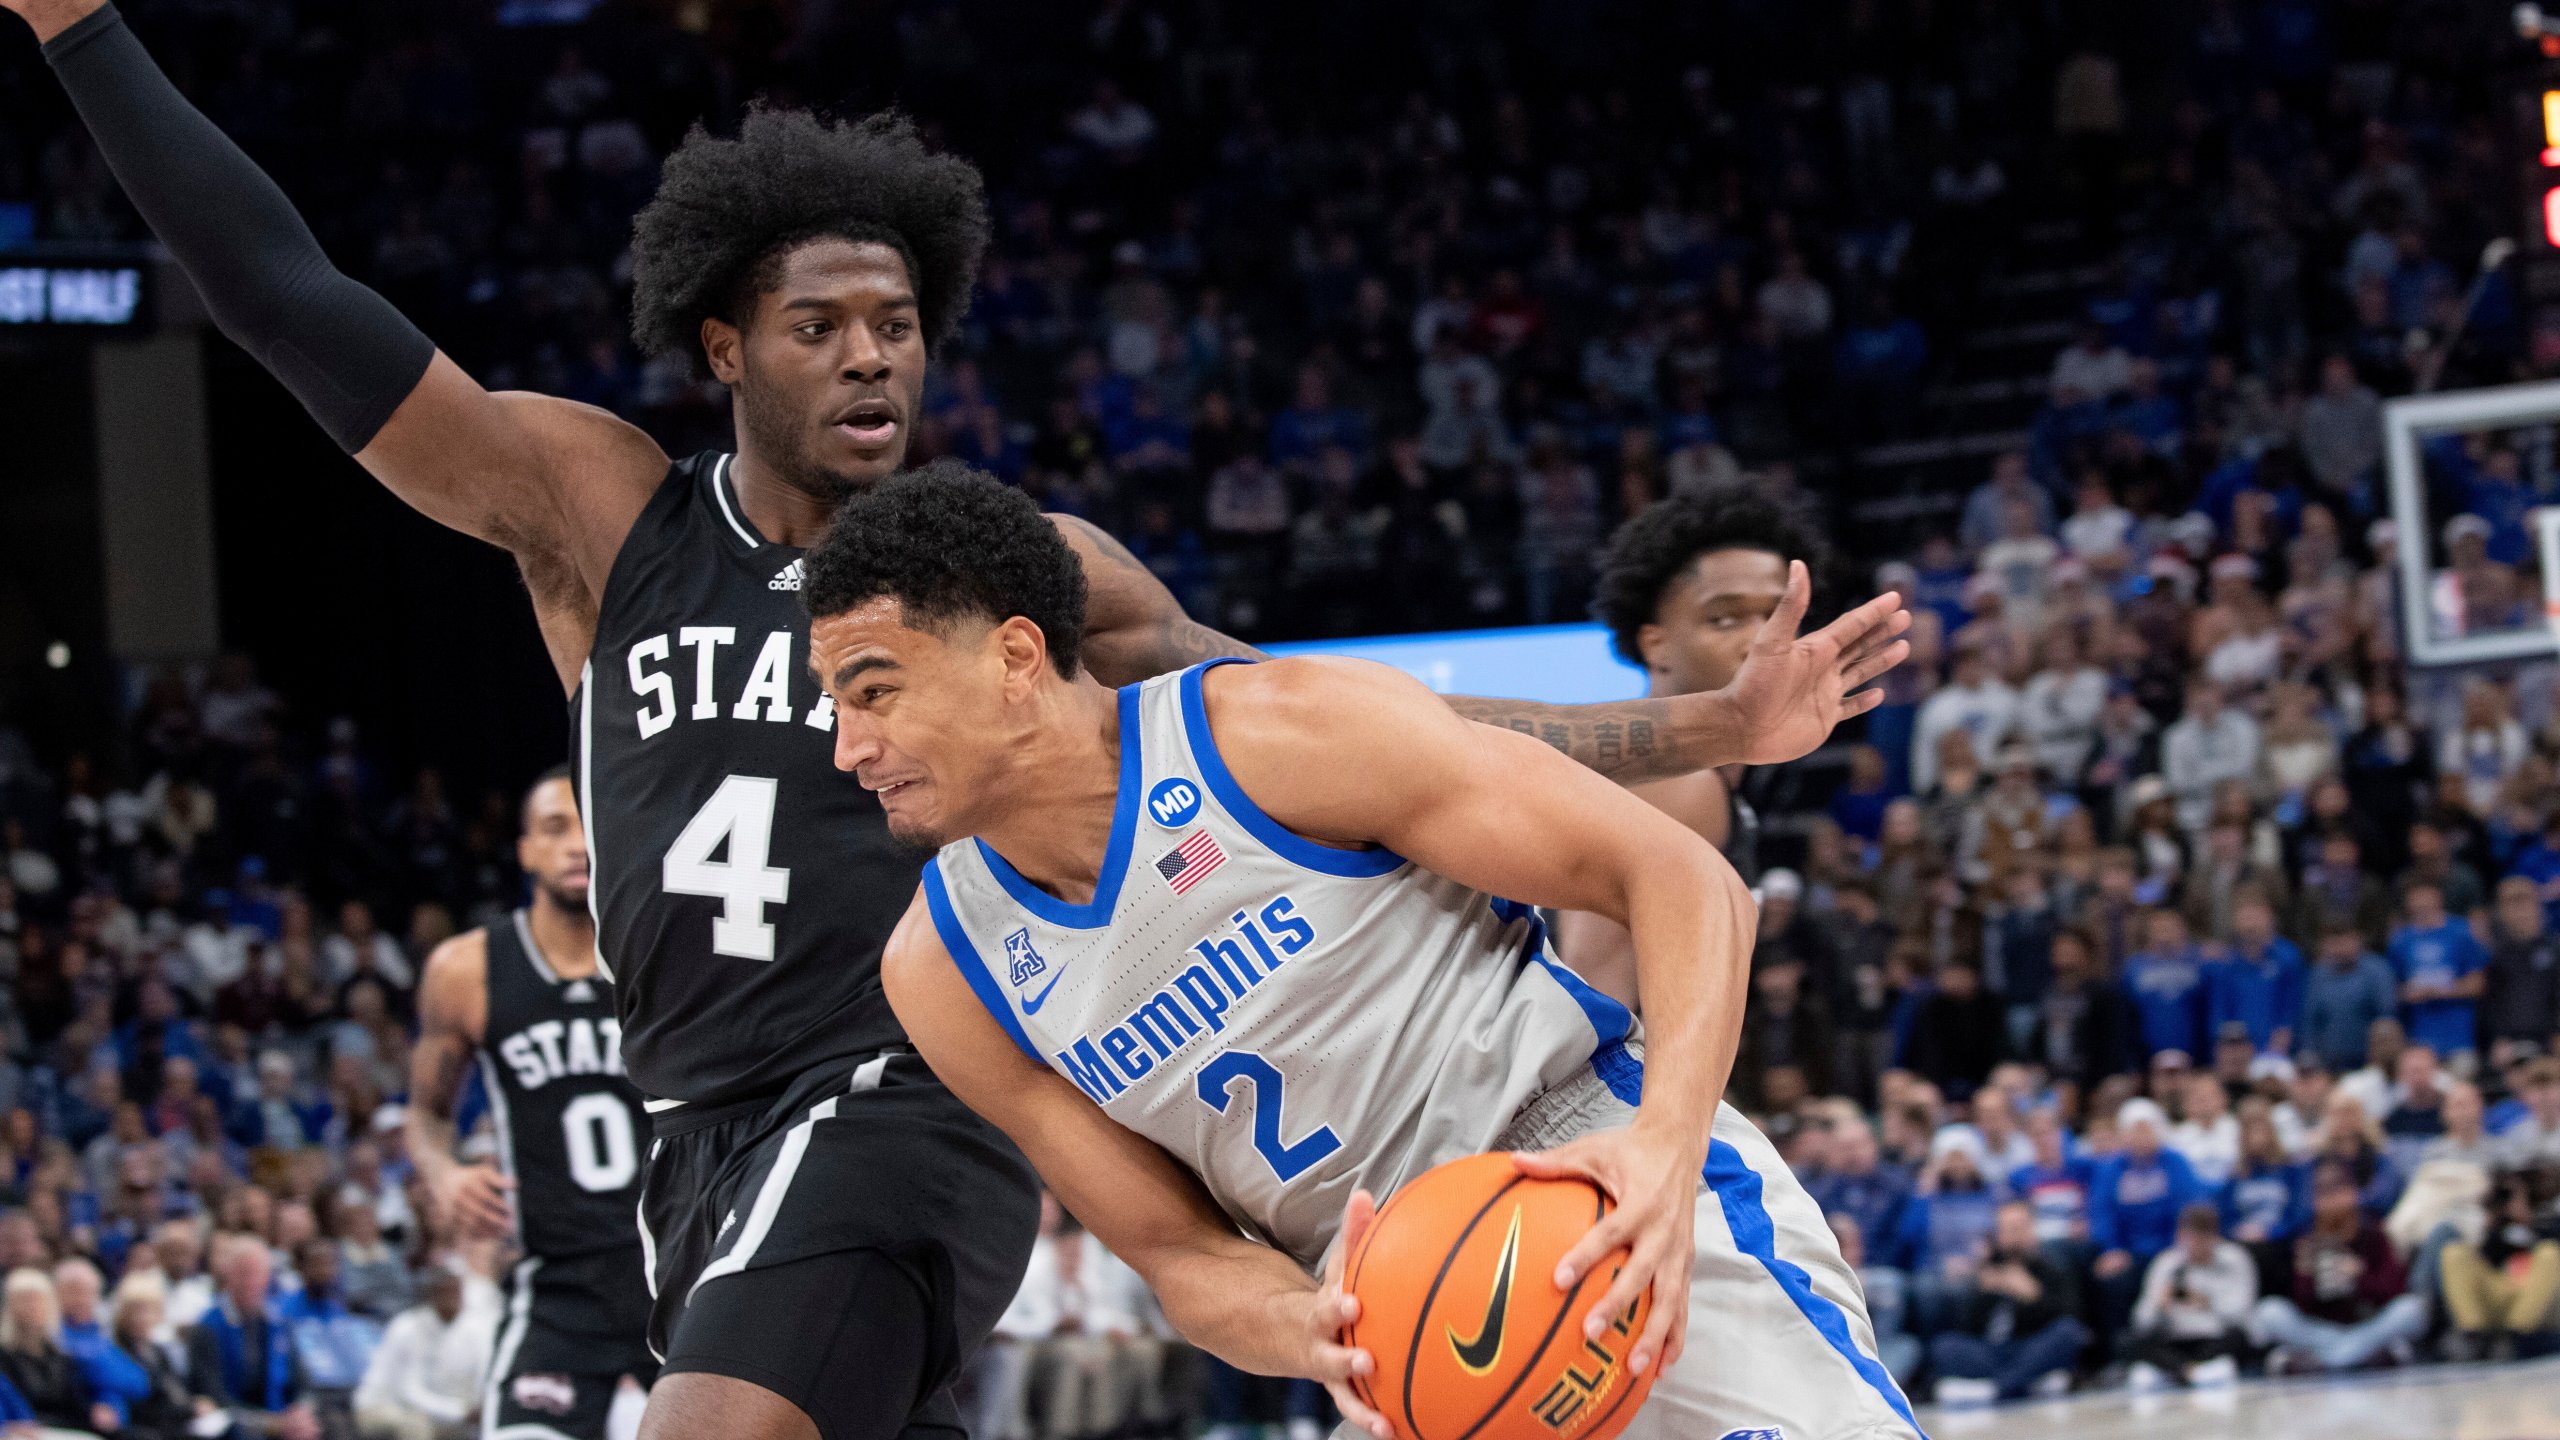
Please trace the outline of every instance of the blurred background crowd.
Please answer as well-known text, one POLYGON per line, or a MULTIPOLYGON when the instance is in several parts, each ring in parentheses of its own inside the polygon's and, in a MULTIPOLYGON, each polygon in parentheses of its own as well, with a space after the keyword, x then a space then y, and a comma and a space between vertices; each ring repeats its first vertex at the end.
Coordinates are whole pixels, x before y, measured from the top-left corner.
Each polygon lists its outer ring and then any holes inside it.
MULTIPOLYGON (((1665 494, 1740 482, 1799 496, 1858 559, 1828 589, 1900 588, 1920 620, 1884 707, 1809 763, 1742 782, 1765 818, 1762 933, 1734 1096, 1779 1138, 1861 1267, 1890 1367, 1954 1404, 2078 1384, 2220 1384, 2236 1374, 2507 1354, 2560 1344, 2560 747, 2553 664, 2412 672, 2394 563, 2403 545, 2447 568, 2419 609, 2447 635, 2532 623, 2538 583, 2525 516, 2553 481, 2547 431, 2447 440, 2429 450, 2439 533, 2396 534, 2379 495, 2382 396, 2551 374, 2560 330, 2479 254, 2519 212, 2499 16, 2443 0, 2177 0, 2149 7, 1935 0, 1655 7, 1116 0, 991 11, 961 2, 293 5, 285 0, 134 0, 124 8, 182 85, 300 199, 334 252, 485 378, 609 405, 682 450, 723 442, 726 398, 683 365, 638 363, 623 331, 627 222, 684 125, 759 94, 856 110, 896 101, 988 170, 999 234, 965 337, 937 360, 923 440, 1112 528, 1203 619, 1252 639, 1580 619, 1611 527, 1665 494)), ((438 1235, 400 1149, 409 994, 427 948, 515 902, 512 784, 307 684, 270 689, 252 653, 297 645, 287 631, 216 663, 134 676, 124 730, 64 745, 0 725, 1 1371, 45 1422, 172 1435, 213 1404, 256 1431, 442 1434, 468 1424, 497 1260, 438 1235)), ((1219 1371, 1173 1345, 1125 1269, 1058 1216, 976 1380, 983 1440, 1320 1423, 1317 1394, 1219 1371)), ((0 233, 59 240, 132 238, 138 226, 26 45, 0 52, 0 233)))

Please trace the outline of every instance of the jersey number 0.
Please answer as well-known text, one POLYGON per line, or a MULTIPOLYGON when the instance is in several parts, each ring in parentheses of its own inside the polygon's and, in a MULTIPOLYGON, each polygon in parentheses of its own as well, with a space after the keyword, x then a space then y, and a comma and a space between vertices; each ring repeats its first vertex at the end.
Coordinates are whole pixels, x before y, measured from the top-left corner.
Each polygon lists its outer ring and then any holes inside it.
POLYGON ((712 950, 719 955, 770 962, 776 955, 775 926, 765 918, 765 905, 786 903, 790 892, 790 870, 767 864, 779 782, 762 776, 730 775, 676 837, 662 860, 662 886, 667 893, 717 898, 724 903, 712 926, 712 950), (725 859, 711 858, 725 847, 725 859))

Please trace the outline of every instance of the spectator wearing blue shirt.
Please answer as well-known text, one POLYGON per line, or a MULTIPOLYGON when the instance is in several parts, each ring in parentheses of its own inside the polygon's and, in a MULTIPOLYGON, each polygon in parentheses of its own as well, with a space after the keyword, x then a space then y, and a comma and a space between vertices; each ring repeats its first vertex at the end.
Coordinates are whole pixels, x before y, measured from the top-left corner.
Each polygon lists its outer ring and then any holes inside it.
POLYGON ((2240 1117, 2241 1154, 2238 1162, 2221 1195, 2219 1205, 2225 1232, 2260 1259, 2262 1274, 2309 1220, 2309 1165, 2287 1155, 2266 1102, 2255 1098, 2244 1104, 2240 1117))
POLYGON ((2086 1155, 2073 1153, 2075 1147, 2056 1110, 2042 1107, 2029 1113, 2023 1126, 2036 1156, 2031 1163, 2016 1168, 2009 1177, 2009 1190, 2033 1210, 2038 1241, 2048 1248, 2085 1249, 2089 1233, 2089 1195, 2094 1166, 2086 1155))
POLYGON ((2487 952, 2475 937, 2467 920, 2448 916, 2441 887, 2424 880, 2410 885, 2404 897, 2405 925, 2390 939, 2390 957, 2399 980, 2410 1042, 2429 1046, 2446 1058, 2475 1048, 2477 1002, 2486 989, 2487 952))
POLYGON ((1962 1297, 1969 1274, 1988 1252, 1998 1207, 2008 1198, 2005 1187, 1990 1178, 1988 1153, 1979 1135, 1968 1126, 1947 1126, 1932 1136, 1929 1155, 1909 1203, 1904 1207, 1900 1247, 1913 1273, 1913 1330, 1924 1337, 1942 1330, 1962 1297))
POLYGON ((2100 1163, 2093 1175, 2090 1196, 2090 1232, 2100 1253, 2092 1268, 2100 1290, 2100 1311, 2107 1333, 2120 1332, 2129 1318, 2150 1260, 2174 1243, 2179 1213, 2189 1204, 2206 1197, 2205 1189, 2183 1157, 2165 1147, 2169 1121, 2160 1106, 2149 1099, 2126 1100, 2116 1115, 2123 1152, 2100 1163))
POLYGON ((74 1361, 97 1404, 113 1412, 119 1427, 131 1420, 131 1406, 151 1393, 152 1379, 135 1359, 120 1350, 102 1322, 103 1279, 94 1265, 75 1257, 56 1265, 53 1275, 60 1310, 62 1350, 74 1361))
POLYGON ((2143 1053, 2146 1058, 2172 1049, 2192 1057, 2204 1053, 2206 980, 2204 956, 2190 940, 2185 917, 2173 909, 2155 909, 2146 926, 2147 946, 2125 960, 2122 981, 2139 1017, 2143 1053))
POLYGON ((276 1311, 311 1389, 325 1395, 350 1395, 360 1381, 382 1336, 380 1323, 351 1313, 343 1298, 340 1283, 340 1254, 335 1241, 314 1235, 295 1246, 294 1261, 301 1288, 277 1301, 276 1311))
POLYGON ((2304 975, 2300 1047, 2318 1055, 2331 1073, 2343 1075, 2360 1069, 2368 1059, 2368 1034, 2374 1020, 2397 1016, 2399 986, 2387 962, 2366 949, 2361 931, 2351 921, 2333 918, 2319 938, 2318 963, 2304 975))
POLYGON ((2227 955, 2207 967, 2207 1024, 2211 1033, 2220 1034, 2228 1021, 2245 1025, 2252 1045, 2261 1052, 2290 1053, 2302 1013, 2305 966, 2297 946, 2277 934, 2275 909, 2262 892, 2248 889, 2233 902, 2232 937, 2227 955))
POLYGON ((1850 1216, 1868 1239, 1871 1262, 1899 1269, 1909 1266, 1899 1241, 1903 1231, 1902 1213, 1910 1198, 1910 1183, 1902 1171, 1882 1165, 1879 1141, 1870 1123, 1862 1118, 1839 1123, 1833 1133, 1833 1153, 1829 1167, 1811 1181, 1808 1188, 1824 1214, 1850 1216))
POLYGON ((1299 373, 1293 406, 1273 416, 1268 433, 1267 449, 1270 461, 1283 467, 1311 462, 1319 451, 1337 445, 1358 458, 1366 458, 1371 444, 1367 418, 1362 412, 1333 404, 1323 370, 1310 364, 1299 373))

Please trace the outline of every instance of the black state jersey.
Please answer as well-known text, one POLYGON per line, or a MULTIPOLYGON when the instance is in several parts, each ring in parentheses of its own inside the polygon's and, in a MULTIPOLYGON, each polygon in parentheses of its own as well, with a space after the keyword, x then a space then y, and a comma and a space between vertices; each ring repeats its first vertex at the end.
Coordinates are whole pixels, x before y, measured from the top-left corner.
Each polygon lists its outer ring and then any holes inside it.
POLYGON ((600 958, 612 977, 624 1027, 624 1062, 641 1090, 658 1099, 709 1105, 775 1094, 812 1069, 850 1064, 905 1040, 879 985, 880 952, 914 895, 924 856, 892 840, 875 796, 833 766, 834 708, 810 675, 799 549, 764 541, 746 521, 729 480, 730 455, 706 453, 676 463, 619 551, 601 601, 594 646, 571 708, 579 795, 587 832, 600 958))
POLYGON ((639 1247, 636 1217, 641 1181, 643 1097, 624 1075, 618 1021, 609 987, 600 977, 563 980, 544 959, 531 933, 524 910, 487 929, 487 1007, 479 1059, 506 1172, 515 1178, 520 1241, 530 1257, 556 1259, 639 1247))

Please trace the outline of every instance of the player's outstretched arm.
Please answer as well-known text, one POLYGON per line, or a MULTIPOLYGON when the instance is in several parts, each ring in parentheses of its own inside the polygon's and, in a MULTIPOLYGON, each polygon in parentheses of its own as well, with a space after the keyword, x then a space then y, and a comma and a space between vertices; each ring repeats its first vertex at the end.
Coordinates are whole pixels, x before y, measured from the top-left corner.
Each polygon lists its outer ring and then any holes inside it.
POLYGON ((1792 561, 1786 595, 1757 633, 1745 665, 1723 690, 1664 698, 1568 705, 1472 697, 1448 697, 1448 704, 1468 718, 1529 735, 1620 784, 1658 779, 1728 764, 1780 764, 1800 758, 1820 746, 1840 723, 1875 708, 1883 694, 1865 687, 1907 658, 1910 646, 1901 637, 1911 622, 1898 594, 1887 591, 1810 635, 1797 634, 1809 606, 1812 585, 1805 565, 1792 561))
POLYGON ((465 1236, 504 1235, 512 1222, 508 1196, 513 1183, 488 1162, 465 1166, 457 1157, 456 1111, 464 1082, 486 1027, 486 930, 475 930, 446 940, 430 954, 420 986, 418 1002, 420 1034, 412 1049, 407 1117, 407 1149, 434 1199, 438 1222, 465 1236))
POLYGON ((664 471, 665 459, 646 435, 605 412, 548 397, 490 394, 467 376, 381 296, 335 269, 281 189, 173 87, 107 0, 0 0, 32 25, 50 63, 125 192, 201 293, 220 328, 279 379, 338 443, 410 504, 440 522, 539 560, 566 547, 570 537, 602 532, 597 556, 573 556, 598 590, 613 551, 664 471))
POLYGON ((1351 1375, 1356 1353, 1330 1341, 1351 1316, 1318 1309, 1340 1305, 1338 1291, 1319 1287, 1283 1253, 1243 1237, 1193 1174, 1152 1142, 1115 1122, 1072 1084, 1024 1052, 977 999, 939 936, 920 894, 889 942, 882 961, 883 989, 912 1040, 947 1088, 1018 1143, 1063 1206, 1148 1282, 1171 1324, 1190 1342, 1247 1371, 1339 1382, 1351 1375))
POLYGON ((1209 721, 1234 780, 1274 821, 1314 841, 1347 846, 1383 845, 1428 869, 1488 894, 1602 915, 1631 931, 1647 1014, 1645 1088, 1635 1123, 1521 1162, 1532 1174, 1582 1174, 1607 1188, 1619 1204, 1562 1262, 1557 1282, 1567 1287, 1620 1247, 1633 1259, 1585 1321, 1598 1328, 1651 1285, 1655 1308, 1629 1362, 1639 1367, 1678 1358, 1684 1333, 1696 1187, 1712 1124, 1738 1045, 1757 910, 1735 870, 1695 832, 1533 738, 1461 719, 1410 676, 1369 662, 1307 657, 1211 671, 1203 683, 1209 721))
MULTIPOLYGON (((1800 758, 1823 743, 1840 722, 1872 710, 1883 696, 1865 687, 1908 657, 1908 617, 1896 593, 1880 595, 1810 635, 1798 635, 1812 595, 1808 570, 1795 561, 1785 597, 1757 634, 1745 665, 1724 690, 1666 698, 1570 705, 1470 696, 1445 696, 1445 704, 1464 717, 1531 736, 1618 784, 1656 780, 1728 764, 1777 764, 1800 758)), ((1104 529, 1075 516, 1051 516, 1083 563, 1090 593, 1084 650, 1085 664, 1106 685, 1121 686, 1222 656, 1257 657, 1261 652, 1189 618, 1161 581, 1104 529)))

